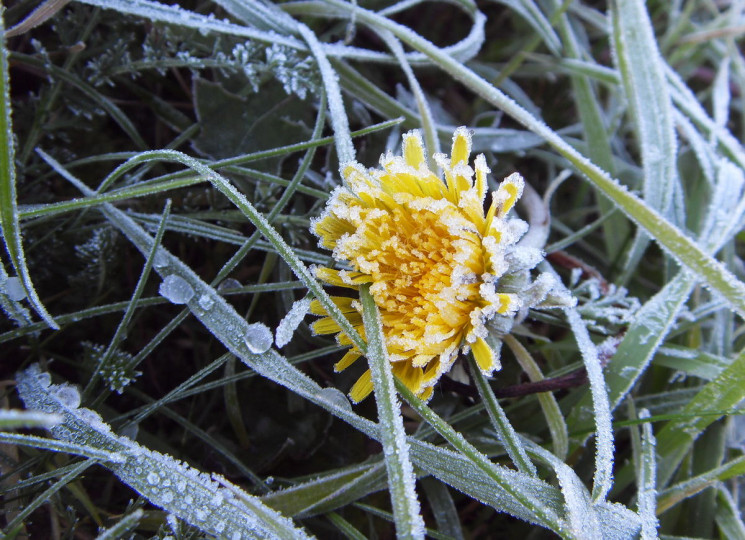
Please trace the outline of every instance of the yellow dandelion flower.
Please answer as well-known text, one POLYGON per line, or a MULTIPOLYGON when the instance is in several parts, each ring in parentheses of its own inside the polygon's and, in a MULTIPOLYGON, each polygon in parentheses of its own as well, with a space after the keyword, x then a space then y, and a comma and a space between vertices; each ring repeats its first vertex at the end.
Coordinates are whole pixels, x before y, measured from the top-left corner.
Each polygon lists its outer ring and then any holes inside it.
MULTIPOLYGON (((323 214, 313 222, 312 231, 320 238, 319 244, 331 251, 343 269, 316 268, 316 277, 330 285, 354 289, 367 282, 380 313, 392 372, 422 399, 430 398, 435 383, 448 371, 460 352, 471 350, 480 369, 488 374, 498 367, 498 358, 487 342, 487 323, 496 316, 511 317, 522 307, 519 294, 500 290, 500 279, 511 271, 509 253, 528 227, 523 221, 505 218, 523 191, 523 179, 517 172, 506 178, 492 195, 488 211, 483 211, 489 170, 482 154, 470 165, 471 136, 462 126, 455 131, 450 159, 441 153, 433 156, 445 179, 428 168, 421 137, 417 130, 403 136, 403 156, 382 155, 379 169, 367 170, 355 161, 342 168, 346 184, 334 191, 323 214)), ((315 334, 337 334, 338 343, 352 347, 334 367, 338 372, 347 368, 362 355, 316 300, 311 305, 311 312, 322 317, 313 324, 315 334)), ((354 297, 332 297, 350 323, 365 337, 360 304, 354 297)), ((373 391, 369 369, 354 385, 349 395, 357 403, 373 391)))

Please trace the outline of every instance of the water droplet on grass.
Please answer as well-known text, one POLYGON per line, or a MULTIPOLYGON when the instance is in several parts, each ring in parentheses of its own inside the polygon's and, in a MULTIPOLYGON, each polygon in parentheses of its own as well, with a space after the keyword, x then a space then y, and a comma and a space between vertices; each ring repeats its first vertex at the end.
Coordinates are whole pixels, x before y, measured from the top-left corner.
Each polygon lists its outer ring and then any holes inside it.
POLYGON ((177 275, 173 274, 165 277, 159 288, 159 293, 168 300, 175 304, 185 304, 194 297, 194 291, 187 281, 177 275))
POLYGON ((242 284, 237 280, 233 278, 227 278, 220 283, 217 288, 218 292, 223 295, 227 292, 229 292, 235 289, 238 289, 242 287, 242 284))
POLYGON ((273 342, 273 338, 272 333, 268 327, 261 323, 255 323, 248 326, 246 333, 244 337, 244 341, 248 347, 250 351, 256 354, 262 353, 268 350, 271 346, 273 342))
POLYGON ((9 299, 15 301, 20 301, 26 298, 26 292, 20 279, 16 277, 9 277, 5 284, 5 292, 9 299))
POLYGON ((55 387, 52 391, 59 401, 64 405, 72 409, 79 407, 81 399, 78 389, 68 384, 62 384, 55 387))
POLYGON ((348 398, 338 389, 332 387, 328 387, 322 389, 318 394, 321 399, 328 402, 333 403, 345 410, 352 411, 352 406, 348 398))

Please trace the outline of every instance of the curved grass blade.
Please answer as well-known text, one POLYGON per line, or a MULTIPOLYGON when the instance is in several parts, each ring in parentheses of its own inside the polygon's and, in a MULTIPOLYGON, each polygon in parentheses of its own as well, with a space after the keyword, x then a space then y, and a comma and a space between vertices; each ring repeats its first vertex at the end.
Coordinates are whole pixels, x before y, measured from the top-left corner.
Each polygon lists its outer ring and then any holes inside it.
POLYGON ((34 287, 26 264, 18 215, 16 185, 16 178, 14 160, 14 146, 12 125, 8 65, 8 54, 5 43, 4 21, 0 20, 0 87, 0 145, 0 231, 5 245, 13 266, 20 279, 30 303, 39 316, 53 329, 59 329, 59 327, 42 303, 34 287))
POLYGON ((53 435, 63 441, 85 444, 107 453, 115 453, 123 459, 118 463, 105 463, 120 479, 154 504, 203 531, 216 536, 230 536, 235 533, 247 534, 255 538, 275 537, 282 538, 308 538, 307 534, 289 520, 265 505, 257 498, 244 493, 238 500, 231 491, 219 487, 213 478, 173 459, 169 456, 152 451, 127 438, 115 435, 96 412, 76 407, 78 401, 60 398, 59 386, 49 384, 49 375, 41 371, 37 364, 17 374, 19 394, 28 408, 61 415, 64 419, 61 424, 50 429, 53 435))

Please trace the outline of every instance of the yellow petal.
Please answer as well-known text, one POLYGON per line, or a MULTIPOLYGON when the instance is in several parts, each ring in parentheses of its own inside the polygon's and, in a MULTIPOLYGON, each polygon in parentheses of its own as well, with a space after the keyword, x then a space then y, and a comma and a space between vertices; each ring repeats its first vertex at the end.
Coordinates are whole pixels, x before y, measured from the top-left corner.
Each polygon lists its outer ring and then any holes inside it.
POLYGON ((483 201, 487 190, 487 175, 490 171, 486 164, 485 158, 483 154, 479 154, 475 160, 475 175, 476 177, 475 184, 478 197, 483 201))
POLYGON ((344 370, 355 362, 361 355, 358 350, 352 349, 346 353, 342 359, 334 365, 334 369, 336 372, 340 372, 344 370))
POLYGON ((373 392, 373 385, 370 370, 366 370, 353 386, 349 393, 350 398, 355 403, 359 403, 373 392))
POLYGON ((414 130, 407 133, 403 136, 403 151, 405 160, 407 164, 417 169, 425 162, 425 155, 423 146, 421 136, 418 130, 414 130))
POLYGON ((417 394, 421 392, 423 379, 423 371, 421 368, 413 367, 409 362, 405 361, 403 362, 397 362, 392 365, 393 374, 407 386, 413 393, 417 394))
POLYGON ((503 315, 509 312, 516 311, 519 307, 517 299, 513 294, 505 293, 498 293, 498 297, 501 305, 497 308, 497 312, 503 315))
POLYGON ((496 193, 495 198, 499 207, 498 212, 498 217, 504 217, 512 208, 517 200, 522 194, 524 186, 524 181, 522 177, 519 173, 513 173, 502 181, 496 193))
MULTIPOLYGON (((353 304, 356 300, 354 298, 337 296, 332 296, 330 297, 342 313, 349 313, 357 311, 353 306, 353 304)), ((325 309, 317 299, 311 301, 309 310, 311 314, 324 316, 328 315, 325 309)))
POLYGON ((325 317, 312 323, 311 328, 314 334, 322 335, 329 334, 337 333, 341 331, 341 329, 337 323, 333 319, 329 317, 325 317))
POLYGON ((432 386, 431 386, 424 389, 423 390, 418 396, 421 400, 426 402, 430 400, 433 394, 434 387, 432 386))
POLYGON ((458 163, 463 162, 467 163, 471 152, 471 135, 465 127, 458 127, 453 136, 453 142, 451 154, 451 163, 454 168, 458 163))
POLYGON ((496 366, 494 353, 484 339, 479 337, 471 346, 472 353, 480 370, 485 373, 491 373, 496 366))
MULTIPOLYGON (((357 289, 357 286, 350 283, 341 276, 347 276, 344 274, 340 274, 340 271, 324 267, 317 267, 315 270, 315 274, 316 278, 330 285, 349 288, 357 289)), ((358 274, 354 272, 348 272, 348 274, 358 274)))

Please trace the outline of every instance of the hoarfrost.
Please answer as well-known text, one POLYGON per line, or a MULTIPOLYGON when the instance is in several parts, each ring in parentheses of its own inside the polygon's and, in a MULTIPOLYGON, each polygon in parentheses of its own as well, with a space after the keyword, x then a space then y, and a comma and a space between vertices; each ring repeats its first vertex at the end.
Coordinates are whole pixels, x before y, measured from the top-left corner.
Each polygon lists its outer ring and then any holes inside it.
POLYGON ((273 341, 273 337, 270 329, 262 323, 255 323, 248 325, 246 333, 244 336, 244 341, 251 352, 255 354, 259 354, 268 350, 271 346, 273 341))
POLYGON ((182 305, 188 303, 193 297, 195 293, 193 289, 189 283, 181 277, 174 274, 172 274, 165 277, 159 288, 159 293, 173 304, 182 305))
POLYGON ((70 385, 50 386, 48 374, 42 373, 36 364, 16 375, 19 393, 27 408, 44 412, 60 414, 64 419, 62 424, 52 428, 52 434, 58 439, 88 446, 94 449, 105 449, 108 456, 103 465, 109 468, 124 482, 167 513, 169 525, 177 531, 184 528, 180 521, 197 526, 210 536, 230 537, 235 534, 241 536, 250 530, 250 537, 266 538, 270 537, 309 538, 304 531, 295 527, 293 522, 267 506, 259 499, 234 487, 239 500, 227 495, 209 476, 168 456, 148 449, 129 439, 116 435, 101 421, 96 413, 85 409, 69 409, 71 398, 59 400, 60 389, 64 395, 70 385))
POLYGON ((199 306, 204 310, 207 311, 214 305, 214 301, 207 293, 201 295, 198 301, 199 306))
POLYGON ((308 297, 293 303, 292 307, 276 328, 275 334, 277 347, 282 347, 291 341, 294 332, 299 326, 310 308, 311 301, 308 297))
POLYGON ((26 292, 21 281, 18 277, 9 277, 5 283, 5 293, 11 301, 20 301, 26 298, 26 292))
POLYGON ((109 425, 104 422, 100 415, 96 412, 92 410, 85 408, 81 408, 76 411, 79 419, 83 420, 85 422, 90 426, 100 431, 109 431, 110 429, 109 425))

